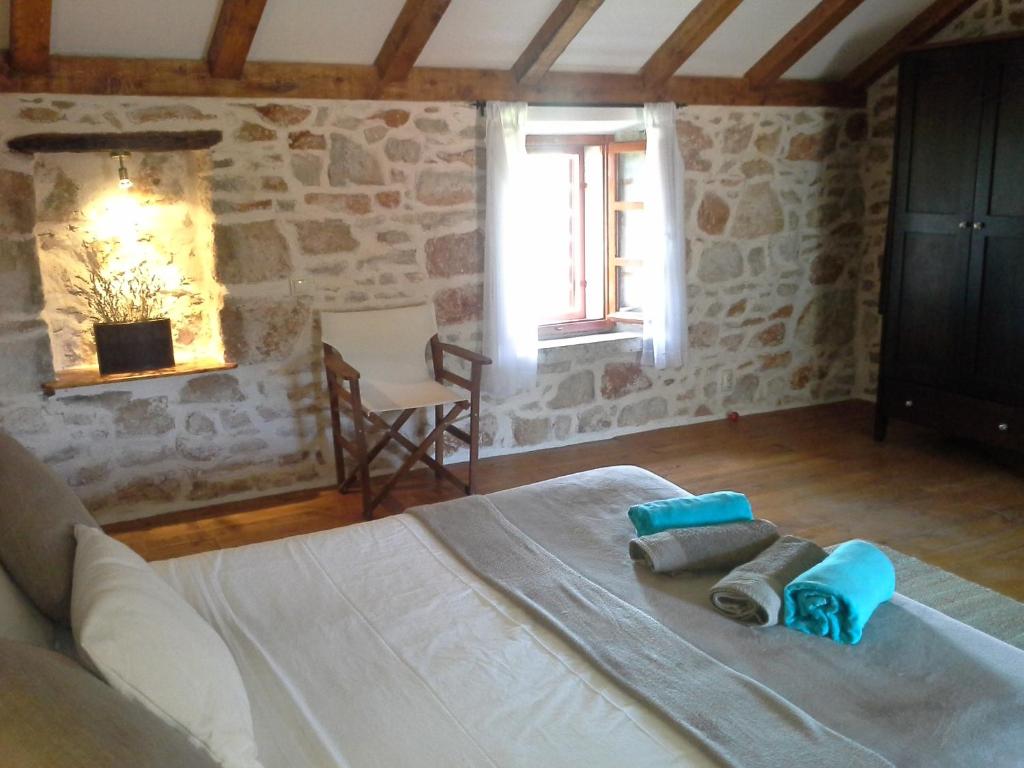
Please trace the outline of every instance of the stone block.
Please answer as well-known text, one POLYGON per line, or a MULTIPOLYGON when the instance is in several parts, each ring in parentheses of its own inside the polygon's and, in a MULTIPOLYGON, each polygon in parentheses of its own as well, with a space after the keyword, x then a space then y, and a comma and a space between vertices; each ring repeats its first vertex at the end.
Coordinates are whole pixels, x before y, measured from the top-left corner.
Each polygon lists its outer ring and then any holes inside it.
POLYGON ((295 222, 300 246, 303 252, 307 254, 318 255, 353 251, 358 247, 359 243, 352 235, 350 226, 345 221, 337 219, 330 220, 308 221, 295 222))
POLYGON ((384 185, 384 176, 379 161, 367 149, 343 134, 331 134, 330 165, 328 171, 329 182, 333 186, 345 186, 349 184, 364 185, 384 185))
POLYGON ((181 403, 210 403, 239 402, 246 399, 240 387, 236 376, 222 373, 213 373, 198 376, 189 380, 182 386, 179 398, 181 403))
POLYGON ((235 140, 241 142, 256 142, 273 140, 277 138, 277 132, 256 123, 245 121, 236 131, 234 135, 235 140))
POLYGON ((253 107, 259 114, 270 122, 282 126, 294 126, 308 118, 311 113, 311 109, 294 105, 272 104, 266 104, 253 107))
POLYGON ((451 206, 465 204, 475 201, 476 196, 476 177, 472 172, 459 170, 447 171, 428 169, 418 173, 416 181, 416 196, 420 203, 430 206, 451 206))
POLYGON ((729 218, 730 210, 728 204, 719 196, 712 192, 706 192, 698 209, 698 227, 707 234, 718 235, 724 232, 729 218))
POLYGON ((167 412, 168 401, 166 397, 147 398, 133 399, 116 410, 114 420, 117 437, 156 436, 164 434, 174 429, 175 425, 174 420, 167 412))
POLYGON ((318 134, 303 130, 305 131, 289 132, 289 148, 296 150, 325 150, 327 146, 325 136, 318 134))
POLYGON ((410 118, 410 114, 407 110, 401 109, 388 109, 383 111, 378 112, 371 116, 371 119, 380 119, 389 127, 393 128, 400 127, 406 124, 410 118))
POLYGON ((785 225, 782 205, 777 194, 767 181, 744 185, 733 219, 732 236, 738 238, 754 238, 774 234, 782 231, 785 225))
POLYGON ((797 322, 796 334, 799 341, 808 346, 840 347, 852 341, 855 333, 855 292, 851 289, 836 289, 823 292, 810 301, 801 314, 797 322))
POLYGON ((550 417, 528 418, 513 416, 512 421, 513 438, 517 446, 529 446, 536 445, 546 442, 550 437, 552 424, 550 417))
POLYGON ((285 278, 291 274, 292 265, 287 243, 273 221, 261 221, 238 224, 216 224, 214 228, 215 240, 215 257, 217 280, 226 284, 254 283, 285 278))
POLYGON ((713 284, 736 279, 742 276, 744 267, 744 262, 742 254, 738 246, 731 242, 716 242, 707 245, 701 255, 697 275, 699 280, 703 283, 713 284))
POLYGON ((668 403, 664 397, 656 396, 639 402, 625 405, 618 414, 618 427, 642 426, 650 422, 665 418, 668 412, 668 403))
POLYGON ((595 405, 581 412, 579 416, 577 430, 580 433, 590 433, 604 431, 610 429, 612 425, 613 414, 607 406, 599 405, 595 405))
POLYGON ((25 331, 13 335, 0 334, 0 391, 5 395, 40 393, 40 384, 53 378, 53 364, 50 344, 45 325, 40 322, 29 322, 25 331))
POLYGON ((595 377, 593 372, 589 370, 581 370, 568 376, 559 382, 555 396, 547 404, 547 408, 556 409, 573 408, 593 401, 595 397, 595 377))
POLYGON ((390 161, 404 163, 417 163, 420 161, 422 150, 421 144, 417 141, 412 139, 400 139, 392 137, 387 139, 384 145, 385 154, 390 161))
POLYGON ((644 373, 639 363, 630 363, 616 362, 606 364, 602 375, 601 394, 605 399, 617 399, 635 392, 652 388, 652 383, 648 376, 644 373))
POLYGON ((33 180, 30 175, 0 168, 0 234, 11 235, 31 235, 35 222, 35 200, 33 180))
POLYGON ((296 153, 291 155, 290 161, 292 172, 297 180, 304 186, 319 187, 322 183, 323 161, 320 156, 306 153, 296 153))
POLYGON ((142 124, 166 121, 204 121, 216 119, 214 115, 204 113, 197 107, 185 104, 171 104, 167 105, 155 105, 129 110, 128 117, 132 122, 142 124))
POLYGON ((0 313, 36 314, 42 310, 44 300, 39 262, 36 252, 34 239, 0 240, 0 313))
POLYGON ((221 321, 223 340, 227 358, 240 364, 285 360, 310 341, 309 332, 311 314, 309 304, 301 298, 272 299, 250 299, 227 296, 221 311, 221 321))
POLYGON ((482 314, 483 292, 481 284, 473 284, 454 288, 445 288, 438 292, 434 298, 436 316, 439 325, 451 325, 480 319, 482 314))
POLYGON ((427 240, 425 245, 427 274, 431 277, 444 278, 468 274, 480 274, 483 270, 483 237, 480 231, 467 233, 445 235, 427 240))

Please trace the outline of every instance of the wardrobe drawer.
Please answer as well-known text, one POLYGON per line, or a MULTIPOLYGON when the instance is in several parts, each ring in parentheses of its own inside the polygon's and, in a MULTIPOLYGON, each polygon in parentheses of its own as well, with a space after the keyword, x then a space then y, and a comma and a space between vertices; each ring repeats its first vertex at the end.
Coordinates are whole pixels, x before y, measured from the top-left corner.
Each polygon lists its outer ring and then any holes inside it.
POLYGON ((886 413, 893 418, 900 418, 962 436, 1011 448, 1024 449, 1024 408, 1001 405, 919 385, 896 381, 888 381, 885 386, 886 413))

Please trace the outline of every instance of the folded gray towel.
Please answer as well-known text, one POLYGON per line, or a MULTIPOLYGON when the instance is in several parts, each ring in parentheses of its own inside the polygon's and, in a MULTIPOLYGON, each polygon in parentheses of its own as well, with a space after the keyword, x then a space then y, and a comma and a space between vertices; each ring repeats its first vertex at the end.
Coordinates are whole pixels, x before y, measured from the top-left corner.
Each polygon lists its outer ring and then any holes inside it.
POLYGON ((737 567, 710 589, 711 602, 718 611, 728 617, 744 623, 768 626, 778 624, 783 603, 782 595, 786 584, 826 558, 826 552, 815 543, 798 537, 787 535, 779 539, 751 561, 737 567))
POLYGON ((765 520, 754 520, 722 524, 672 529, 633 539, 629 545, 629 554, 635 560, 643 560, 654 572, 725 570, 750 560, 778 539, 779 534, 774 524, 765 520))

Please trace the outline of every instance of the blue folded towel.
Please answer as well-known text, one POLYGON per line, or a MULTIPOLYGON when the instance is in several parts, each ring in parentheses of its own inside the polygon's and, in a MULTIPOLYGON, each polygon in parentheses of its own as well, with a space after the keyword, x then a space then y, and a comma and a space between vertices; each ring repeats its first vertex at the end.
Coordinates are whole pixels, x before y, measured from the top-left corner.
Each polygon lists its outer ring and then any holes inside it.
POLYGON ((628 515, 635 527, 638 536, 646 536, 672 529, 736 522, 753 519, 750 501, 742 494, 731 491, 721 491, 698 496, 675 498, 644 503, 630 507, 628 515))
POLYGON ((834 641, 853 645, 859 642, 866 624, 877 607, 891 598, 895 590, 895 572, 892 564, 885 554, 872 544, 861 540, 852 540, 839 545, 828 557, 793 580, 784 588, 784 625, 810 635, 828 637, 834 641))

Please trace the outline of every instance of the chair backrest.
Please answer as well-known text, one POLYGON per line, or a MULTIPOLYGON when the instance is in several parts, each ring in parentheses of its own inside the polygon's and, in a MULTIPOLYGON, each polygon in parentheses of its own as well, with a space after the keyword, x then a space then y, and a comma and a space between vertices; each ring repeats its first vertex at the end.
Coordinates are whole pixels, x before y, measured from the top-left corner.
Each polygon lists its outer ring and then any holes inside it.
POLYGON ((398 383, 414 383, 433 378, 426 366, 426 345, 437 330, 433 304, 428 303, 414 306, 385 309, 347 312, 321 312, 322 340, 336 349, 344 360, 368 379, 398 383))

